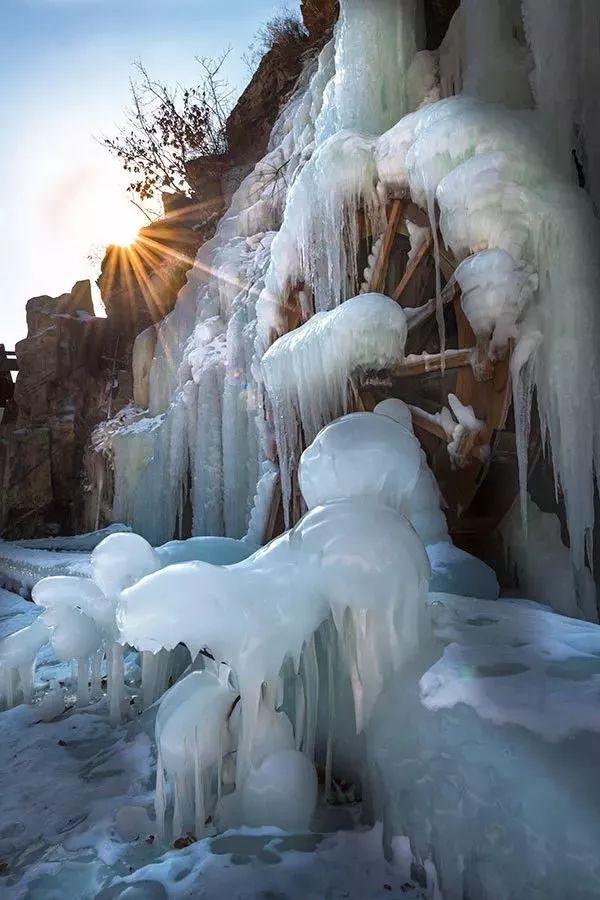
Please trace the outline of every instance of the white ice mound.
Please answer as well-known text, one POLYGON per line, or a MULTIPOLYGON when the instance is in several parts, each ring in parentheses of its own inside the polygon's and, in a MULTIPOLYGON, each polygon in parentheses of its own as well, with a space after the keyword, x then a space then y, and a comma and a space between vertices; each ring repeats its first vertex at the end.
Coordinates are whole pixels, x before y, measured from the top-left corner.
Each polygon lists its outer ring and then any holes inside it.
POLYGON ((413 431, 412 415, 409 406, 403 401, 397 398, 390 397, 378 403, 373 410, 375 414, 387 416, 410 431, 413 431))
POLYGON ((426 546, 431 568, 430 591, 465 596, 470 596, 490 600, 496 600, 499 595, 499 586, 495 571, 481 560, 447 542, 440 542, 426 546))
POLYGON ((322 427, 347 411, 349 383, 354 373, 360 370, 380 370, 403 360, 407 331, 406 317, 401 307, 386 295, 371 293, 352 298, 331 311, 318 313, 302 326, 278 339, 262 357, 261 371, 273 413, 275 436, 282 473, 284 508, 288 508, 290 495, 290 468, 298 450, 298 426, 302 426, 306 443, 311 442, 322 427))
POLYGON ((31 624, 12 634, 6 636, 0 640, 0 703, 12 707, 19 697, 25 702, 30 702, 33 694, 33 668, 36 656, 41 646, 48 638, 49 633, 47 625, 42 621, 38 619, 31 624))
POLYGON ((484 339, 492 338, 490 350, 492 358, 505 349, 510 339, 518 337, 517 322, 538 286, 538 277, 528 265, 516 261, 505 250, 495 249, 482 251, 465 259, 456 269, 455 277, 462 291, 461 305, 475 334, 484 339))
MULTIPOLYGON (((445 516, 441 508, 442 498, 435 478, 428 465, 426 456, 419 445, 420 470, 418 479, 402 508, 421 539, 425 545, 442 541, 450 541, 445 516)), ((409 406, 398 398, 388 398, 376 405, 373 412, 377 415, 391 419, 413 433, 412 415, 409 406)))
POLYGON ((114 605, 94 581, 88 578, 72 576, 52 576, 38 582, 32 590, 32 598, 35 604, 48 610, 75 609, 85 614, 101 628, 105 630, 107 639, 113 638, 115 613, 114 605))
POLYGON ((159 569, 161 564, 158 554, 144 538, 136 534, 112 534, 99 544, 92 553, 91 561, 92 577, 95 583, 108 596, 118 595, 125 588, 133 584, 144 576, 159 569))
POLYGON ((299 467, 299 480, 301 491, 309 509, 331 500, 353 497, 369 497, 404 512, 406 499, 414 490, 420 474, 421 462, 421 448, 413 434, 389 417, 364 412, 351 414, 336 420, 322 429, 309 447, 302 454, 299 467))
POLYGON ((173 834, 179 837, 187 827, 199 837, 204 830, 207 809, 212 810, 216 798, 214 788, 223 757, 231 750, 233 745, 227 722, 237 695, 228 684, 226 678, 220 678, 216 672, 204 670, 192 672, 172 687, 161 699, 156 719, 155 732, 158 754, 157 788, 155 800, 157 820, 160 829, 164 831, 166 804, 165 779, 171 787, 173 802, 173 834))
POLYGON ((273 826, 290 831, 307 830, 316 806, 318 785, 315 767, 305 754, 292 750, 280 750, 267 756, 257 768, 251 770, 244 785, 242 793, 242 811, 244 824, 251 826, 273 826))
POLYGON ((330 502, 311 511, 291 530, 239 564, 223 567, 197 562, 173 565, 152 574, 122 592, 118 617, 123 640, 142 650, 155 652, 185 643, 193 655, 205 647, 218 660, 230 664, 241 688, 244 739, 243 765, 249 764, 262 683, 276 684, 286 657, 295 661, 296 671, 304 646, 310 644, 316 630, 331 614, 341 635, 346 629, 346 610, 354 624, 346 644, 356 678, 353 686, 358 730, 362 729, 388 669, 397 667, 416 652, 421 634, 423 606, 428 587, 430 569, 424 547, 408 520, 397 511, 362 498, 330 502))

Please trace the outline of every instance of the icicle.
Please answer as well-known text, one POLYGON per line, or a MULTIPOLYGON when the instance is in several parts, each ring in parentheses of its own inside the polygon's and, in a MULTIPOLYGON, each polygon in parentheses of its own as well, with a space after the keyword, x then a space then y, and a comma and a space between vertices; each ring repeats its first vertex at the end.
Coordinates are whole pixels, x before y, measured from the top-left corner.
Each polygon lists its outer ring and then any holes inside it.
POLYGON ((164 769, 161 754, 160 747, 158 748, 157 763, 156 784, 154 802, 155 814, 159 836, 164 839, 165 833, 166 795, 166 791, 164 769))
POLYGON ((336 658, 337 640, 337 635, 329 623, 325 623, 325 642, 327 665, 328 696, 326 757, 325 770, 325 796, 327 800, 331 797, 332 787, 333 747, 335 723, 335 709, 336 701, 335 694, 334 667, 336 658))
POLYGON ((115 641, 109 653, 107 679, 107 689, 110 717, 111 724, 118 724, 121 720, 122 711, 121 707, 124 694, 124 665, 123 646, 115 641))
POLYGON ((31 703, 33 695, 33 666, 29 664, 19 667, 19 671, 20 685, 24 703, 31 703))
POLYGON ((306 717, 306 704, 305 687, 299 673, 295 678, 295 723, 294 727, 295 741, 295 746, 297 750, 301 749, 305 737, 306 717))
POLYGON ((91 656, 91 699, 95 700, 100 698, 102 694, 101 683, 101 674, 102 662, 104 658, 104 650, 100 650, 91 656))
POLYGON ((144 708, 148 708, 164 693, 167 688, 167 680, 170 658, 169 652, 165 650, 161 650, 156 653, 146 651, 142 653, 142 700, 144 708))
POLYGON ((302 658, 302 666, 304 689, 306 704, 306 713, 305 734, 301 749, 307 755, 309 759, 314 760, 319 694, 319 673, 315 645, 314 635, 305 646, 302 658))
POLYGON ((200 747, 200 743, 198 739, 198 726, 194 730, 194 789, 195 821, 195 835, 198 839, 203 835, 206 821, 204 786, 202 763, 200 747))
POLYGON ((89 703, 90 699, 89 673, 90 669, 90 658, 80 658, 76 660, 77 680, 77 705, 84 706, 89 703))
POLYGON ((529 441, 532 399, 535 383, 535 361, 537 349, 542 339, 541 332, 534 330, 527 335, 523 337, 515 347, 511 360, 511 371, 518 466, 521 516, 524 534, 526 539, 528 527, 528 496, 527 492, 528 480, 529 441))

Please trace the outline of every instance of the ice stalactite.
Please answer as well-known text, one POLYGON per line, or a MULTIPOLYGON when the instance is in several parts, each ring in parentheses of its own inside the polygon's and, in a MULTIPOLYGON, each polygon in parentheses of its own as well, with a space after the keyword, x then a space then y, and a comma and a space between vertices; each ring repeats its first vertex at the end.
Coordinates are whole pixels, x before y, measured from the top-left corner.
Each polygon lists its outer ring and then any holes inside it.
POLYGON ((261 370, 273 413, 273 421, 282 477, 284 511, 289 509, 292 467, 297 463, 302 448, 299 433, 301 427, 305 444, 309 444, 323 426, 348 410, 349 382, 358 370, 380 370, 403 360, 407 330, 406 318, 402 309, 389 298, 379 294, 365 294, 349 300, 331 311, 318 313, 301 327, 283 336, 270 347, 261 362, 261 370))
MULTIPOLYGON (((405 518, 397 511, 376 501, 377 490, 369 497, 334 500, 309 512, 293 529, 243 562, 222 568, 199 562, 172 565, 148 576, 123 591, 119 616, 121 639, 145 651, 170 650, 185 641, 193 657, 204 646, 215 658, 231 665, 233 682, 239 688, 241 717, 236 746, 236 796, 228 799, 222 812, 223 822, 246 813, 249 801, 261 762, 279 771, 279 762, 266 762, 276 750, 294 750, 294 741, 287 717, 277 710, 278 685, 287 659, 293 664, 296 717, 296 745, 312 763, 315 751, 319 692, 319 673, 314 635, 327 620, 336 626, 325 633, 343 648, 343 658, 351 673, 356 729, 363 731, 387 672, 398 668, 417 653, 422 635, 422 610, 429 577, 429 564, 421 541, 405 518), (202 616, 189 616, 194 597, 200 598, 202 616), (167 616, 162 599, 167 593, 172 598, 167 616)), ((376 429, 383 429, 388 448, 405 432, 394 420, 367 414, 376 429)), ((290 764, 299 771, 305 764, 286 756, 285 771, 290 764)), ((420 467, 419 452, 415 449, 414 482, 420 467)), ((163 785, 160 781, 159 808, 164 810, 163 785)), ((166 769, 165 752, 161 745, 161 765, 166 769)), ((390 467, 390 456, 381 461, 390 467)), ((185 765, 191 771, 191 755, 185 765)))
MULTIPOLYGON (((484 250, 505 251, 516 261, 515 273, 528 272, 539 280, 536 294, 532 281, 528 286, 525 307, 515 320, 519 336, 539 329, 542 338, 536 351, 535 385, 543 430, 551 444, 557 481, 564 495, 574 565, 581 570, 593 522, 594 471, 599 467, 594 435, 598 432, 598 404, 594 401, 600 392, 600 381, 594 348, 600 335, 600 323, 595 294, 600 277, 598 258, 599 227, 586 195, 564 179, 542 138, 535 112, 513 112, 469 98, 451 98, 408 117, 379 142, 380 175, 398 185, 403 183, 417 203, 423 204, 433 195, 439 205, 441 236, 459 258, 484 250)), ((483 286, 496 276, 490 266, 477 282, 490 298, 490 291, 483 286)), ((522 288, 516 283, 513 302, 518 306, 523 298, 522 288)), ((522 409, 515 409, 517 421, 523 421, 522 409)))
POLYGON ((32 697, 33 689, 33 671, 37 655, 41 647, 48 638, 48 626, 39 619, 30 625, 14 633, 3 638, 0 642, 0 702, 10 708, 15 705, 17 701, 30 702, 32 697))
POLYGON ((187 828, 199 837, 203 834, 208 811, 212 811, 217 795, 217 776, 222 758, 232 749, 232 740, 229 734, 228 719, 237 696, 228 684, 226 674, 205 670, 192 672, 172 687, 161 700, 156 719, 155 732, 158 755, 156 806, 157 821, 161 834, 165 832, 166 795, 165 786, 170 785, 172 796, 172 834, 179 837, 187 828))

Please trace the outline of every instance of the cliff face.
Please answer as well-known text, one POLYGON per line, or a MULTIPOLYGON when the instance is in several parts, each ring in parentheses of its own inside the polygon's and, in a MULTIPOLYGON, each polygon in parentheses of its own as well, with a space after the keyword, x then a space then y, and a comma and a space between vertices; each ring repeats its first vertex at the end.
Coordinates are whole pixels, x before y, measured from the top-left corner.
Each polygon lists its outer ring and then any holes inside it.
POLYGON ((95 317, 92 302, 90 282, 77 282, 70 293, 54 298, 45 296, 31 299, 27 304, 28 337, 15 345, 19 371, 15 385, 13 409, 0 427, 0 534, 4 537, 22 537, 76 530, 80 524, 79 515, 82 493, 79 475, 84 447, 91 429, 106 413, 112 390, 110 365, 107 357, 114 332, 110 321, 95 317))

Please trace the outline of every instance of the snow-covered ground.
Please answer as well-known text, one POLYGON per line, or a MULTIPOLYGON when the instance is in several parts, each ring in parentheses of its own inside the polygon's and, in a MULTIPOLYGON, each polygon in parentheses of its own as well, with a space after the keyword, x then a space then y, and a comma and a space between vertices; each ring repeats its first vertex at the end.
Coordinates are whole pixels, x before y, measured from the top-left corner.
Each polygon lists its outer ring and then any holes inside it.
POLYGON ((57 575, 88 575, 90 554, 88 550, 52 550, 0 541, 0 581, 3 586, 25 597, 29 595, 32 587, 42 578, 57 575))

